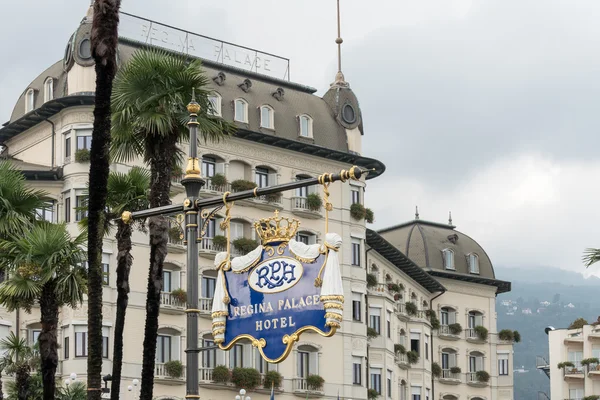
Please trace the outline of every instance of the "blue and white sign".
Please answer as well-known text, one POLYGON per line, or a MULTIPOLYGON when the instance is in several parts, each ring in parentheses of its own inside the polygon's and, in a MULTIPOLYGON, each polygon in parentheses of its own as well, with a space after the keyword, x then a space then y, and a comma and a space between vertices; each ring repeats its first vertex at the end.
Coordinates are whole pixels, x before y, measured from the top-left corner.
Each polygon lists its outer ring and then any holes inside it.
POLYGON ((343 290, 337 252, 341 245, 341 238, 336 234, 326 234, 324 244, 307 245, 287 238, 295 234, 294 221, 275 217, 274 221, 277 228, 269 233, 262 229, 260 225, 256 226, 263 243, 247 255, 229 260, 225 252, 217 256, 215 262, 219 271, 212 310, 214 339, 222 349, 229 350, 238 340, 249 339, 266 361, 277 363, 285 359, 302 332, 311 330, 325 336, 332 336, 341 323, 343 310, 343 290), (282 221, 288 221, 287 227, 281 228, 282 221))

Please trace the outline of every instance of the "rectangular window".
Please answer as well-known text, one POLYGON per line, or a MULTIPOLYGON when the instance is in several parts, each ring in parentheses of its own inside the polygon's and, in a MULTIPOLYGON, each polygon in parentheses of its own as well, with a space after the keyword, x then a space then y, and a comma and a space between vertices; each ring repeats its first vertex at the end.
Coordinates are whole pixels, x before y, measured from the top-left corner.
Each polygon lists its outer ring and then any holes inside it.
POLYGON ((209 157, 203 157, 202 160, 202 176, 206 178, 209 178, 214 176, 215 175, 216 167, 216 159, 209 157))
POLYGON ((360 240, 358 239, 352 239, 352 265, 355 266, 360 266, 360 262, 361 256, 360 254, 361 250, 360 240))
POLYGON ((362 294, 353 292, 352 295, 352 310, 353 320, 357 321, 361 321, 362 320, 361 316, 362 312, 361 311, 361 302, 362 294))
POLYGON ((157 340, 156 363, 165 363, 172 360, 171 355, 171 337, 169 336, 158 335, 157 340))
POLYGON ((353 357, 353 384, 357 385, 361 385, 362 383, 361 376, 362 378, 362 361, 361 357, 353 357))
POLYGON ((469 260, 470 272, 474 274, 479 274, 479 269, 478 256, 475 254, 471 254, 467 257, 469 257, 469 260))
POLYGON ((414 351, 418 353, 420 357, 420 333, 415 333, 411 332, 410 334, 411 338, 411 351, 414 351))
POLYGON ((311 373, 310 368, 310 354, 309 352, 299 351, 298 354, 298 369, 299 377, 302 378, 307 378, 310 374, 311 373))
POLYGON ((216 279, 211 277, 202 277, 201 297, 206 298, 212 299, 214 296, 215 289, 216 285, 216 279))
POLYGON ((219 96, 215 95, 210 95, 209 94, 208 99, 211 104, 212 108, 213 109, 208 111, 209 114, 212 115, 220 116, 221 114, 221 99, 219 96))
POLYGON ((582 388, 576 388, 572 389, 569 389, 569 399, 578 400, 580 400, 584 398, 584 389, 582 388))
POLYGON ((296 237, 296 241, 300 242, 304 244, 309 245, 309 236, 304 234, 297 234, 296 237))
POLYGON ((230 368, 237 368, 235 367, 242 368, 244 365, 244 346, 240 344, 237 344, 233 346, 233 347, 230 351, 230 368))
POLYGON ((41 332, 41 330, 32 330, 31 333, 31 344, 34 345, 38 342, 39 336, 41 332))
POLYGON ((273 128, 271 122, 271 109, 268 107, 264 106, 260 108, 261 112, 261 127, 271 129, 273 128))
POLYGON ((247 122, 246 113, 246 109, 247 105, 244 101, 237 99, 239 100, 235 100, 235 107, 234 120, 237 121, 246 123, 247 122))
POLYGON ((244 237, 244 226, 242 223, 238 222, 231 222, 230 225, 230 232, 231 230, 230 238, 233 242, 236 239, 244 237))
POLYGON ((87 357, 87 326, 85 331, 80 331, 78 332, 76 328, 75 337, 75 356, 78 357, 87 357))
POLYGON ((70 197, 66 197, 64 201, 65 213, 64 221, 67 223, 70 223, 71 221, 71 201, 70 197))
POLYGON ((67 336, 65 337, 64 338, 64 342, 63 346, 64 352, 64 358, 65 360, 69 359, 69 337, 67 336))
POLYGON ((44 202, 44 206, 35 210, 36 215, 36 219, 39 221, 46 221, 51 223, 55 222, 54 217, 54 201, 44 202))
POLYGON ((76 198, 76 221, 80 221, 88 216, 87 205, 87 196, 79 195, 77 195, 76 198))
POLYGON ((429 335, 425 334, 424 337, 424 347, 425 359, 428 360, 429 358, 429 335))
POLYGON ((70 161, 71 153, 71 138, 70 136, 66 136, 65 139, 65 162, 66 162, 70 161))
POLYGON ((393 371, 387 370, 387 383, 386 392, 388 398, 392 398, 392 372, 393 371))
POLYGON ((391 317, 392 313, 389 311, 387 311, 386 314, 386 323, 387 337, 390 338, 391 338, 391 330, 392 332, 391 323, 391 317))
POLYGON ((107 327, 103 327, 102 330, 102 357, 104 358, 108 358, 109 356, 109 328, 107 327))
POLYGON ((76 150, 80 150, 84 149, 91 150, 92 133, 92 129, 87 129, 85 130, 78 130, 76 133, 77 141, 77 145, 76 150))
POLYGON ((103 281, 103 285, 108 286, 109 286, 109 276, 110 270, 109 272, 110 265, 107 263, 103 263, 102 265, 103 281))
POLYGON ((498 367, 499 375, 509 375, 509 365, 508 354, 498 354, 498 367))
POLYGON ((428 387, 426 390, 425 400, 430 400, 430 390, 428 387))
POLYGON ((163 292, 171 292, 172 287, 171 286, 171 275, 172 275, 171 271, 163 271, 163 292))
POLYGON ((381 383, 381 369, 379 368, 371 368, 370 371, 370 388, 375 390, 380 396, 382 392, 381 383))
POLYGON ((421 387, 412 386, 411 388, 411 392, 412 396, 411 395, 412 400, 421 400, 421 387))
POLYGON ((352 188, 351 191, 351 204, 360 204, 360 192, 358 188, 352 188))
POLYGON ((263 168, 257 167, 255 171, 256 179, 256 183, 259 188, 264 188, 269 186, 269 170, 265 168, 263 168))
MULTIPOLYGON (((216 365, 216 349, 213 349, 202 352, 201 351, 202 357, 202 366, 205 368, 214 368, 216 365)), ((205 347, 210 347, 215 346, 215 345, 214 341, 206 339, 203 340, 204 346, 205 347)))
POLYGON ((369 310, 369 327, 373 329, 379 334, 381 334, 380 329, 381 309, 379 308, 370 307, 369 310))

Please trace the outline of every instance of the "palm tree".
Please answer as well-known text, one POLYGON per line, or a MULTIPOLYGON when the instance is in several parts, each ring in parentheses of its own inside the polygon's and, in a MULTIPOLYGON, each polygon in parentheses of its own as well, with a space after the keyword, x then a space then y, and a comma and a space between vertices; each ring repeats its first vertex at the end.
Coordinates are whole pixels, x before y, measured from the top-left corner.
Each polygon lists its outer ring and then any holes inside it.
POLYGON ((0 349, 5 353, 0 359, 0 370, 10 375, 15 375, 16 397, 20 400, 30 399, 33 395, 30 393, 31 379, 30 373, 39 367, 39 353, 36 346, 28 346, 26 339, 17 337, 12 331, 7 338, 0 340, 0 349))
POLYGON ((87 389, 86 385, 82 382, 74 382, 63 388, 57 388, 56 400, 86 400, 87 396, 87 389))
POLYGON ((113 83, 117 68, 118 32, 120 0, 95 0, 93 5, 94 9, 91 31, 91 50, 95 63, 96 81, 94 119, 90 157, 89 196, 88 221, 89 225, 88 250, 88 356, 87 363, 88 385, 88 399, 93 400, 101 400, 102 340, 102 270, 103 220, 106 203, 110 156, 111 126, 111 100, 113 83))
POLYGON ((73 239, 69 234, 65 225, 40 222, 33 226, 25 236, 9 235, 8 240, 0 239, 0 268, 9 272, 9 278, 0 284, 0 303, 10 311, 21 308, 29 312, 36 301, 40 304, 42 330, 38 340, 40 349, 41 369, 45 400, 54 399, 55 387, 55 376, 58 360, 57 326, 60 307, 64 305, 75 307, 82 303, 86 287, 85 252, 80 248, 86 243, 87 235, 81 234, 73 239))
MULTIPOLYGON (((179 158, 177 144, 189 138, 189 132, 185 124, 189 118, 185 108, 194 89, 201 108, 198 128, 205 140, 217 141, 233 131, 233 125, 207 113, 211 108, 206 87, 209 81, 202 71, 199 61, 171 55, 158 50, 137 51, 128 63, 120 69, 115 80, 113 98, 113 134, 112 151, 118 161, 129 161, 139 157, 149 164, 151 173, 150 207, 170 205, 171 170, 179 158)), ((166 217, 149 217, 150 255, 146 307, 146 315, 140 400, 152 400, 160 298, 163 282, 163 265, 167 252, 169 224, 166 217)))

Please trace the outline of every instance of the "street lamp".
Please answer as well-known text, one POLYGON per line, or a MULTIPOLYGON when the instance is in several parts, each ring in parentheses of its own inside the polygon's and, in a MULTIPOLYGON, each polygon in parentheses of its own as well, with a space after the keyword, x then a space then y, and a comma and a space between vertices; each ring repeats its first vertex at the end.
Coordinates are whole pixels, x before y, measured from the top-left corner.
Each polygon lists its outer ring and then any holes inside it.
POLYGON ((235 400, 251 400, 251 397, 249 396, 244 396, 246 395, 246 391, 245 389, 241 389, 239 392, 239 393, 240 394, 235 396, 235 400))
POLYGON ((77 374, 73 372, 73 373, 70 374, 70 379, 71 381, 75 381, 77 378, 77 374))

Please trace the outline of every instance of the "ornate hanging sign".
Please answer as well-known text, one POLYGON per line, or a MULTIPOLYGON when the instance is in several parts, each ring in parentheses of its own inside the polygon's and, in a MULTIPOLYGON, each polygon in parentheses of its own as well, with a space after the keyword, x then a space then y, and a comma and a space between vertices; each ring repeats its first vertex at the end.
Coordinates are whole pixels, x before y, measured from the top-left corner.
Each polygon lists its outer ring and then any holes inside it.
MULTIPOLYGON (((340 326, 343 312, 343 289, 338 256, 338 251, 342 243, 340 235, 327 233, 323 244, 308 245, 294 240, 299 224, 298 220, 279 217, 277 210, 274 217, 263 219, 255 223, 255 228, 262 244, 245 256, 229 259, 230 251, 218 254, 215 260, 218 273, 212 311, 214 341, 224 350, 229 350, 238 340, 249 339, 267 362, 279 363, 287 357, 301 334, 306 331, 313 331, 327 337, 333 335, 340 326)), ((227 204, 227 216, 221 226, 228 234, 229 212, 231 205, 227 204)), ((326 211, 332 206, 326 200, 326 211)))

